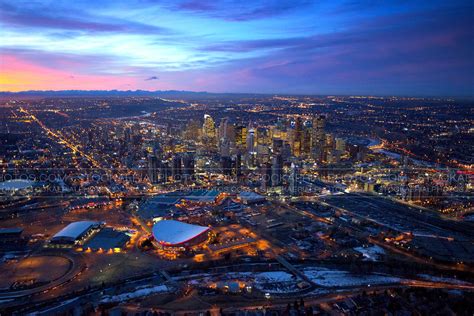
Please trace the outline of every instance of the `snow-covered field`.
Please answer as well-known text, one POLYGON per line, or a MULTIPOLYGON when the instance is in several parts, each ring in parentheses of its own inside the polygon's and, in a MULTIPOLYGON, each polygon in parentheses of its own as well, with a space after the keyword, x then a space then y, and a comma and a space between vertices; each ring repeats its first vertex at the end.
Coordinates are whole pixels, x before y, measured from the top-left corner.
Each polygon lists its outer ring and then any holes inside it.
POLYGON ((363 256, 365 260, 373 261, 377 261, 381 259, 379 258, 386 253, 385 252, 384 249, 377 245, 372 245, 374 246, 366 247, 358 247, 352 248, 356 251, 360 252, 363 256))
POLYGON ((433 276, 425 274, 418 274, 419 277, 427 281, 439 282, 444 283, 448 283, 462 285, 472 285, 472 283, 452 278, 442 277, 433 276))
POLYGON ((293 275, 283 271, 267 271, 269 272, 264 272, 256 273, 255 276, 255 281, 258 282, 264 283, 265 282, 284 282, 295 281, 295 277, 293 275))
POLYGON ((286 294, 298 292, 299 290, 296 283, 294 282, 281 282, 277 283, 257 283, 255 284, 255 288, 261 291, 261 292, 275 294, 286 294))
MULTIPOLYGON (((226 281, 238 281, 252 286, 256 289, 265 293, 282 294, 296 293, 302 290, 297 286, 302 280, 285 271, 268 271, 266 272, 238 272, 228 273, 221 275, 208 276, 191 280, 190 283, 199 286, 205 286, 212 283, 226 281)), ((369 274, 359 275, 343 270, 333 270, 328 268, 318 267, 300 267, 300 270, 313 282, 321 287, 332 288, 338 288, 375 285, 400 283, 402 279, 398 277, 375 273, 369 274)))
POLYGON ((135 291, 131 292, 124 293, 117 295, 112 296, 106 295, 102 298, 100 302, 103 303, 120 302, 141 297, 152 295, 152 294, 168 292, 170 289, 165 285, 159 285, 150 287, 142 288, 136 288, 135 291))
POLYGON ((380 274, 373 274, 359 275, 353 274, 347 271, 335 270, 330 270, 325 268, 315 267, 303 269, 303 273, 316 284, 325 287, 347 287, 354 286, 375 285, 397 283, 401 281, 401 278, 380 274))
POLYGON ((274 293, 289 293, 298 291, 297 284, 297 279, 293 275, 283 271, 270 271, 268 272, 261 272, 255 274, 254 286, 259 290, 263 292, 274 293))

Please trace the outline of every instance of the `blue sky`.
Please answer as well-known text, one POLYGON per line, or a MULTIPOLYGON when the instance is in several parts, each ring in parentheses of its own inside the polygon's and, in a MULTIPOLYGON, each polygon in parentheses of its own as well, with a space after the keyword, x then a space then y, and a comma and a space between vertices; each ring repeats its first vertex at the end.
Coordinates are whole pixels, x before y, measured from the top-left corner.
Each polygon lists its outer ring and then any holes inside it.
POLYGON ((472 96, 474 84, 474 14, 472 1, 205 1, 154 1, 150 0, 112 1, 0 1, 1 55, 1 90, 15 91, 37 89, 138 89, 155 90, 170 89, 221 92, 241 92, 325 94, 425 95, 472 96))

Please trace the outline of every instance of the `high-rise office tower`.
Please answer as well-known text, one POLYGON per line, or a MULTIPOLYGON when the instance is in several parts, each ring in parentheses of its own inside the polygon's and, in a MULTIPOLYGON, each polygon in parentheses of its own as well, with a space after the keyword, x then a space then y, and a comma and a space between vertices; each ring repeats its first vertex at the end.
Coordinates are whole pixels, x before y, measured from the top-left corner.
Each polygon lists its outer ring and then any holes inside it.
POLYGON ((202 135, 203 131, 203 127, 200 124, 198 120, 190 120, 187 124, 185 129, 183 132, 183 138, 194 141, 199 140, 202 135))
POLYGON ((282 184, 283 174, 283 160, 281 155, 279 154, 278 154, 272 158, 272 179, 271 183, 272 187, 280 186, 282 184))
POLYGON ((216 132, 215 125, 213 118, 210 115, 206 114, 204 116, 204 121, 202 130, 203 134, 203 137, 207 139, 208 140, 214 140, 216 136, 216 132))
POLYGON ((227 139, 228 139, 231 147, 235 147, 236 142, 235 141, 236 137, 235 132, 235 128, 234 124, 227 123, 226 133, 227 139))
POLYGON ((305 124, 304 124, 302 141, 301 150, 302 155, 306 156, 306 157, 310 155, 311 151, 311 129, 308 125, 309 122, 306 121, 305 124))
POLYGON ((218 129, 218 139, 220 140, 229 138, 228 131, 228 118, 222 118, 218 129))
POLYGON ((345 139, 339 137, 335 139, 336 145, 335 143, 336 149, 336 150, 341 151, 339 152, 344 153, 346 150, 346 143, 345 139))
POLYGON ((303 136, 303 122, 301 118, 297 117, 294 128, 292 132, 292 136, 293 134, 291 145, 292 143, 292 152, 294 156, 299 157, 300 157, 301 153, 303 136))
POLYGON ((282 159, 282 160, 286 161, 287 160, 291 157, 292 151, 290 144, 288 142, 284 142, 280 152, 282 159))
POLYGON ((249 129, 247 136, 246 144, 247 146, 247 152, 252 153, 250 152, 255 152, 255 131, 252 127, 251 129, 249 129))
POLYGON ((221 159, 221 164, 222 174, 226 176, 228 176, 232 175, 232 164, 233 162, 231 157, 227 156, 222 156, 221 159))
POLYGON ((242 175, 242 159, 240 154, 236 154, 232 156, 232 175, 238 177, 242 175))
POLYGON ((219 144, 220 155, 223 156, 230 156, 230 142, 228 139, 224 138, 221 138, 219 144))
POLYGON ((271 141, 270 135, 268 129, 264 127, 258 127, 256 130, 256 134, 257 144, 262 145, 270 145, 271 141))
POLYGON ((184 154, 182 158, 183 166, 183 174, 187 176, 191 176, 194 175, 195 171, 195 162, 194 155, 192 152, 188 152, 184 154))
POLYGON ((172 159, 172 172, 173 180, 178 181, 182 180, 181 179, 182 173, 182 159, 181 155, 176 154, 172 159))
POLYGON ((335 142, 335 140, 333 134, 327 133, 326 136, 326 144, 327 148, 331 149, 334 148, 335 142))
POLYGON ((243 125, 238 125, 236 126, 235 127, 235 143, 237 147, 242 149, 246 149, 247 135, 247 127, 243 125))
POLYGON ((283 139, 283 133, 286 129, 284 122, 278 118, 277 121, 272 129, 272 137, 274 138, 278 138, 283 139))
POLYGON ((271 187, 272 183, 272 164, 270 163, 264 163, 261 168, 261 189, 264 191, 268 190, 271 187))
POLYGON ((341 151, 340 151, 336 149, 331 149, 327 151, 326 159, 328 163, 339 163, 340 161, 341 151))
POLYGON ((312 146, 311 150, 314 158, 318 161, 322 161, 322 157, 324 156, 324 151, 326 138, 325 133, 325 116, 320 115, 312 119, 312 146))
POLYGON ((159 162, 158 158, 154 155, 149 155, 148 158, 148 177, 149 179, 152 184, 156 184, 159 183, 159 162))
POLYGON ((273 140, 272 149, 273 153, 277 154, 280 153, 281 153, 283 146, 284 143, 282 139, 274 138, 273 140))
POLYGON ((291 170, 289 180, 289 192, 292 196, 296 196, 299 195, 299 187, 298 183, 299 171, 298 167, 293 163, 291 165, 291 170))

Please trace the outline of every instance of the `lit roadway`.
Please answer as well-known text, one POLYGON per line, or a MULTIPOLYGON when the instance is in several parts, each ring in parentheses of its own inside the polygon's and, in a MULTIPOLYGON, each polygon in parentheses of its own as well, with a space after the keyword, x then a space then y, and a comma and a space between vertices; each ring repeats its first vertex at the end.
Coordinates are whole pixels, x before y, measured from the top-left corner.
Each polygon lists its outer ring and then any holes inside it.
POLYGON ((60 132, 56 132, 49 128, 34 115, 29 112, 23 108, 20 108, 20 112, 30 116, 32 120, 36 122, 42 129, 46 131, 48 135, 50 135, 59 140, 60 143, 64 145, 75 153, 79 153, 80 155, 84 157, 96 168, 102 170, 117 181, 119 179, 106 171, 96 159, 92 156, 86 153, 77 146, 70 141, 65 138, 60 132))
POLYGON ((71 143, 62 136, 59 132, 55 132, 46 126, 34 115, 30 113, 26 110, 24 108, 20 108, 20 112, 30 116, 36 123, 50 135, 58 139, 65 145, 75 153, 75 152, 79 153, 83 157, 87 158, 92 165, 97 168, 101 168, 101 167, 100 163, 96 161, 93 157, 87 154, 81 150, 75 145, 71 143))

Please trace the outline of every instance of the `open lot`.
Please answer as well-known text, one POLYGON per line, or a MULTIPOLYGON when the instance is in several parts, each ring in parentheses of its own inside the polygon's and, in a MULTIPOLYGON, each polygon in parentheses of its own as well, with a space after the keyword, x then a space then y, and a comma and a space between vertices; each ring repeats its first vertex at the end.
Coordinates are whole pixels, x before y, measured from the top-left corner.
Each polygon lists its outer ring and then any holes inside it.
POLYGON ((2 276, 0 279, 0 288, 11 288, 16 282, 20 288, 22 283, 25 286, 31 287, 55 280, 61 277, 67 273, 71 267, 72 263, 68 258, 59 256, 34 256, 15 261, 11 261, 4 263, 0 266, 2 276))

